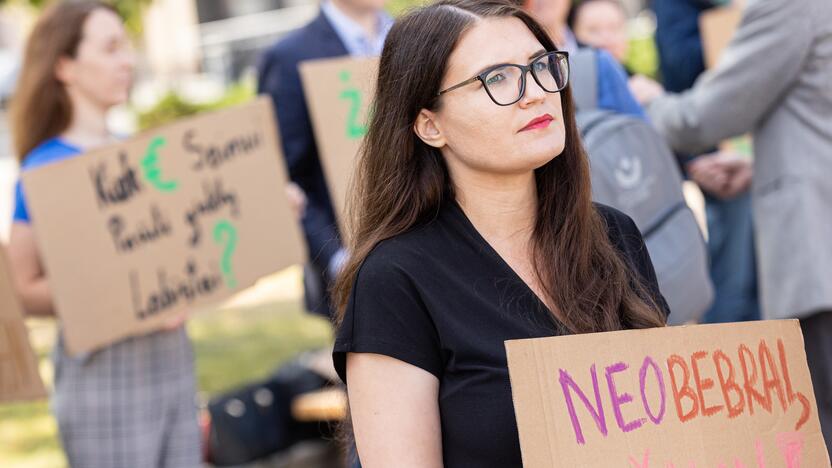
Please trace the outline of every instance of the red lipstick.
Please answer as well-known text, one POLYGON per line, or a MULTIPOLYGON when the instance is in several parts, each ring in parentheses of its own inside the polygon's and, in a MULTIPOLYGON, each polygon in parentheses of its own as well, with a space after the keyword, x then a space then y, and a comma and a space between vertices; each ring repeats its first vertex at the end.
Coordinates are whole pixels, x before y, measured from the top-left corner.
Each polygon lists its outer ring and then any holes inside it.
POLYGON ((544 114, 532 120, 525 126, 519 131, 523 131, 539 129, 547 128, 554 119, 550 114, 544 114))

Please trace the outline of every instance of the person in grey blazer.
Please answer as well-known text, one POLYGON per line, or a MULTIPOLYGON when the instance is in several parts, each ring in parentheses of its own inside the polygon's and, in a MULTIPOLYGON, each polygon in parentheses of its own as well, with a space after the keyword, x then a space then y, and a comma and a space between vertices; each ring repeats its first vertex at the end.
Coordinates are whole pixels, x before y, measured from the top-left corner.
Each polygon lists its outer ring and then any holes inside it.
MULTIPOLYGON (((640 78, 631 83, 634 92, 647 107, 648 114, 657 128, 677 151, 694 153, 728 138, 752 132, 755 157, 753 170, 752 199, 759 265, 759 274, 763 317, 769 319, 800 318, 823 432, 828 448, 832 442, 832 178, 832 59, 832 0, 748 0, 740 25, 715 68, 704 74, 689 91, 679 94, 661 94, 652 89, 640 78)), ((727 163, 722 169, 724 184, 730 185, 736 168, 727 163)))

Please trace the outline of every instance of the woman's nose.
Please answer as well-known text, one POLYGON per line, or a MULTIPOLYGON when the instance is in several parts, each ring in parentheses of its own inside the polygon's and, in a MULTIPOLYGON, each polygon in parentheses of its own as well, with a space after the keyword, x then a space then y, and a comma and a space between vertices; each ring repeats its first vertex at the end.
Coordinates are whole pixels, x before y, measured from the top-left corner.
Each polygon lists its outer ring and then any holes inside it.
POLYGON ((528 104, 542 100, 545 98, 546 92, 537 82, 533 77, 530 72, 527 71, 525 91, 523 96, 520 101, 521 104, 528 104))

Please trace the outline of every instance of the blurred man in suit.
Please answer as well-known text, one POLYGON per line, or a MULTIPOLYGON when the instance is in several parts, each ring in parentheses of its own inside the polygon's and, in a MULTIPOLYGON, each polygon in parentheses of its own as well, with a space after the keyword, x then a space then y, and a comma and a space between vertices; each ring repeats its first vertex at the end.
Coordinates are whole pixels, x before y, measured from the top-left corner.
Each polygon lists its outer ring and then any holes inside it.
MULTIPOLYGON (((716 152, 716 148, 709 148, 706 155, 696 155, 692 158, 680 155, 680 159, 687 160, 684 168, 689 176, 698 184, 704 194, 708 233, 708 249, 710 257, 710 273, 715 289, 715 301, 702 319, 707 323, 734 322, 760 319, 760 311, 751 199, 748 189, 737 193, 725 193, 723 175, 713 170, 721 161, 741 157, 728 152, 716 152)), ((690 89, 705 70, 703 46, 699 25, 700 16, 720 3, 715 0, 653 0, 651 4, 657 19, 655 40, 659 55, 663 86, 667 91, 678 93, 690 89)), ((751 175, 751 161, 743 158, 737 164, 745 163, 744 173, 751 175)))
POLYGON ((320 162, 298 68, 299 63, 308 60, 346 56, 375 56, 380 54, 386 35, 392 25, 393 19, 382 10, 385 0, 323 0, 319 14, 312 22, 289 34, 264 53, 259 67, 258 92, 270 95, 274 100, 281 140, 290 178, 294 185, 290 189, 291 198, 300 206, 300 216, 307 243, 310 262, 305 271, 304 280, 307 310, 326 316, 331 316, 328 288, 348 256, 341 241, 332 204, 320 162))
MULTIPOLYGON (((832 446, 832 261, 832 181, 828 178, 832 170, 832 8, 830 0, 748 0, 740 25, 716 67, 702 76, 691 89, 680 94, 665 95, 642 80, 632 83, 635 94, 648 104, 648 115, 676 150, 694 153, 730 137, 752 131, 755 151, 752 198, 763 317, 770 319, 800 318, 823 432, 828 447, 832 446)), ((721 166, 725 187, 736 190, 750 183, 747 173, 729 162, 721 166)))

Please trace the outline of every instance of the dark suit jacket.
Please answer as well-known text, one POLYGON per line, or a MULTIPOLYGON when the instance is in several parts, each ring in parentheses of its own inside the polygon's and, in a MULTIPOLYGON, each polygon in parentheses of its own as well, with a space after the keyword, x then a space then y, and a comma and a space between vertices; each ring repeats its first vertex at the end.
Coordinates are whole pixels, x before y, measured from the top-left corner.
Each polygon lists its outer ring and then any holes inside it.
MULTIPOLYGON (((311 262, 326 285, 330 280, 325 274, 329 262, 341 246, 335 215, 320 162, 299 73, 298 64, 302 61, 348 55, 347 50, 326 17, 321 12, 317 18, 303 27, 290 33, 263 54, 259 68, 258 92, 270 95, 274 101, 282 144, 290 179, 303 189, 308 199, 306 210, 302 223, 311 262)), ((328 305, 312 299, 307 295, 307 305, 312 311, 328 314, 328 305)), ((328 303, 325 293, 322 299, 328 303)), ((311 282, 307 275, 306 282, 311 282)))
POLYGON ((655 38, 660 60, 660 66, 664 87, 670 92, 681 92, 691 87, 700 74, 705 70, 702 43, 699 28, 699 17, 702 12, 714 7, 712 0, 653 0, 651 4, 656 16, 656 31, 655 38))

